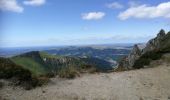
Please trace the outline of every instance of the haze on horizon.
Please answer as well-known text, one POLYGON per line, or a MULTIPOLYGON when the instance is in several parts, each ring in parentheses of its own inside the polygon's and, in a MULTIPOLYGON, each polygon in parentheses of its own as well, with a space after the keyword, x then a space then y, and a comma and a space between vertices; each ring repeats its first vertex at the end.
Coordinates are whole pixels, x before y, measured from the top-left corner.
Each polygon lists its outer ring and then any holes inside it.
POLYGON ((170 30, 170 0, 157 0, 153 2, 153 0, 90 0, 74 0, 74 2, 70 0, 0 0, 0 47, 4 47, 43 46, 71 45, 101 44, 122 43, 140 43, 146 42, 157 34, 160 29, 165 29, 166 32, 170 30))

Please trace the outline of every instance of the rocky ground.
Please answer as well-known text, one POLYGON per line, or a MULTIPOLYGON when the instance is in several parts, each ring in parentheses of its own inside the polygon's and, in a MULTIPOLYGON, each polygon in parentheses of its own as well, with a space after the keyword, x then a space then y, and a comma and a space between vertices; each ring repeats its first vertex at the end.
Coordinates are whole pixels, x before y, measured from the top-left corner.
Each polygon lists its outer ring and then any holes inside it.
POLYGON ((72 79, 71 80, 56 78, 52 78, 48 85, 31 90, 28 91, 23 89, 19 87, 14 87, 10 85, 9 86, 9 82, 1 80, 2 82, 6 84, 1 88, 0 89, 0 99, 11 100, 170 100, 170 65, 166 64, 164 64, 157 67, 130 71, 122 72, 109 73, 91 74, 85 74, 78 78, 72 79))

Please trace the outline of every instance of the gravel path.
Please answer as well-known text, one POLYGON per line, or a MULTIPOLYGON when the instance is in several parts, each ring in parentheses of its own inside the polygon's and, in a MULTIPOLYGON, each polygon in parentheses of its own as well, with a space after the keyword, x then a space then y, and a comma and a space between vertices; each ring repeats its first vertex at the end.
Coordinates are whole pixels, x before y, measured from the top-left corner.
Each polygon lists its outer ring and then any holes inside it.
POLYGON ((17 87, 13 87, 6 85, 1 89, 0 90, 0 99, 4 98, 8 100, 62 100, 170 100, 170 65, 168 65, 164 64, 164 65, 153 68, 151 68, 136 70, 123 72, 113 73, 88 74, 85 74, 78 78, 70 80, 55 78, 51 79, 51 81, 48 85, 41 87, 28 91, 24 90, 21 88, 17 87))

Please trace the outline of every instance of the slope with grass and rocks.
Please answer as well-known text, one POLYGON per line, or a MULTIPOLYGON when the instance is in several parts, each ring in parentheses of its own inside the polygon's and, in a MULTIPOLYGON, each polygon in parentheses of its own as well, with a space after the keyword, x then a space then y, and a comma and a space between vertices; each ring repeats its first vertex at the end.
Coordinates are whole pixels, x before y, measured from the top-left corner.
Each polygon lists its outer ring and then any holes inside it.
POLYGON ((0 58, 0 79, 6 79, 13 82, 14 84, 22 86, 27 89, 31 89, 35 87, 40 86, 47 83, 50 77, 58 76, 62 78, 73 78, 77 76, 80 76, 81 73, 89 73, 100 72, 104 72, 107 70, 111 70, 112 68, 110 64, 104 61, 98 59, 90 58, 81 58, 75 57, 61 56, 51 55, 44 52, 35 51, 31 51, 33 52, 30 52, 22 54, 9 58, 0 58), (109 67, 110 69, 103 69, 100 67, 104 65, 106 65, 106 68, 109 67))
MULTIPOLYGON (((162 56, 160 60, 154 61, 151 65, 153 66, 148 66, 148 68, 128 71, 121 72, 105 73, 88 74, 84 74, 80 77, 73 79, 70 80, 56 77, 55 78, 51 78, 49 83, 48 84, 41 87, 36 88, 29 91, 24 90, 19 87, 12 87, 8 85, 4 85, 2 89, 0 89, 0 95, 3 99, 16 100, 70 100, 170 100, 170 65, 169 63, 170 59, 170 55, 167 54, 162 56)), ((8 84, 10 84, 11 83, 4 81, 8 84)))
POLYGON ((76 57, 62 56, 52 55, 45 52, 35 51, 31 51, 33 52, 29 52, 22 54, 9 58, 11 61, 17 65, 22 66, 22 68, 29 70, 31 72, 32 76, 39 77, 41 76, 52 77, 56 75, 57 75, 64 78, 75 78, 73 77, 79 76, 80 73, 88 72, 92 73, 95 72, 105 72, 109 70, 112 70, 112 66, 110 63, 100 59, 96 58, 84 58, 76 57))
POLYGON ((154 38, 150 40, 145 44, 138 44, 134 45, 134 47, 129 55, 125 57, 119 62, 119 66, 117 70, 127 70, 143 68, 147 65, 149 65, 152 61, 160 59, 162 55, 163 55, 170 52, 170 32, 166 33, 165 32, 164 30, 160 30, 160 31, 155 38, 154 38))
MULTIPOLYGON (((28 71, 30 70, 24 68, 21 66, 16 64, 9 59, 7 58, 0 58, 0 79, 6 79, 11 81, 13 85, 17 86, 21 86, 26 89, 30 89, 35 87, 40 86, 42 85, 41 81, 44 81, 39 78, 32 75, 31 71, 28 71)), ((1 82, 0 84, 1 84, 0 88, 1 87, 3 86, 1 82)))

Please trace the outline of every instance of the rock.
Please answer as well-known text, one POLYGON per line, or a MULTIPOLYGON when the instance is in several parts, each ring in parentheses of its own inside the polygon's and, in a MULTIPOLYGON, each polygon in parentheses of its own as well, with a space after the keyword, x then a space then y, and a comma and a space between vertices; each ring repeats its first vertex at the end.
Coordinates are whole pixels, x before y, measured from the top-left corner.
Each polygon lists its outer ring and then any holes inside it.
POLYGON ((144 48, 142 53, 144 54, 144 53, 155 50, 159 50, 161 47, 161 42, 164 38, 166 35, 164 30, 161 30, 157 35, 157 37, 148 41, 148 43, 147 43, 145 48, 144 48))
POLYGON ((170 44, 167 43, 170 43, 169 40, 170 42, 170 37, 169 33, 166 34, 164 30, 160 30, 160 31, 155 38, 154 38, 150 40, 145 44, 138 44, 134 45, 134 46, 130 54, 124 58, 123 57, 122 61, 120 61, 118 68, 119 69, 123 69, 127 70, 129 69, 133 69, 133 67, 136 61, 143 55, 149 52, 158 51, 164 50, 163 49, 168 47, 168 51, 169 50, 170 44), (165 42, 165 41, 166 38, 166 41, 169 41, 167 42, 165 42))
POLYGON ((119 63, 119 67, 122 66, 123 66, 125 70, 132 69, 133 66, 136 60, 141 56, 142 52, 142 45, 141 47, 139 43, 139 45, 138 44, 134 45, 134 46, 132 50, 128 56, 122 59, 123 60, 119 63))
POLYGON ((128 68, 131 69, 132 69, 133 66, 136 60, 140 57, 142 52, 141 51, 138 46, 139 45, 134 45, 133 49, 132 50, 127 59, 128 59, 128 64, 129 64, 128 68))

